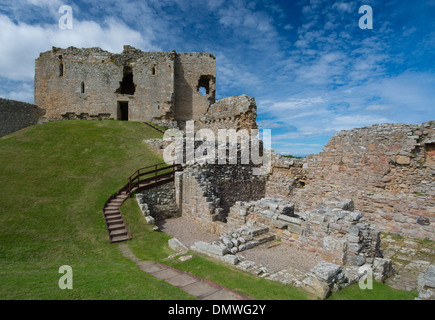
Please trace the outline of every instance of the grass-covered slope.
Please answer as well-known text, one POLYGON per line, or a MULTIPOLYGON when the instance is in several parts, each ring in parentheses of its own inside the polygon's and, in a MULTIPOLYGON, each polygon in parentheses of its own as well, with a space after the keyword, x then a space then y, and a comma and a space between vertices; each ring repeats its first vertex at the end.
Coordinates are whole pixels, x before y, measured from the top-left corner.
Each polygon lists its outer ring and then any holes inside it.
POLYGON ((160 133, 140 123, 109 121, 65 121, 33 126, 4 137, 0 139, 0 299, 130 299, 170 299, 191 298, 183 292, 138 270, 134 264, 121 256, 115 246, 109 243, 101 210, 108 197, 126 183, 125 178, 138 168, 163 161, 160 157, 144 143, 144 139, 161 137, 160 133), (62 265, 70 265, 73 269, 73 290, 59 290, 58 282, 62 275, 57 272, 62 265))

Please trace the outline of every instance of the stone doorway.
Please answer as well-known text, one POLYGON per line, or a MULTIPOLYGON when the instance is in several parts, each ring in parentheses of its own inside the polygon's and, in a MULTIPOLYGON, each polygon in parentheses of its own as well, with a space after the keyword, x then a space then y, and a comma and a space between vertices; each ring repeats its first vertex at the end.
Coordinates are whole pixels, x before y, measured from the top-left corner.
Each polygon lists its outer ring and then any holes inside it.
POLYGON ((128 121, 129 119, 129 111, 128 102, 118 101, 117 114, 117 119, 123 121, 128 121))

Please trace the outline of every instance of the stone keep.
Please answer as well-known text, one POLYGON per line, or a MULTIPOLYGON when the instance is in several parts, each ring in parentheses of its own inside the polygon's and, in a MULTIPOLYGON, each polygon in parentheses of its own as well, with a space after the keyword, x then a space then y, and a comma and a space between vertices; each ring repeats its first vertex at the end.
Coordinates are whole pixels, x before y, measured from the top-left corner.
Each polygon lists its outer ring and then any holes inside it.
POLYGON ((126 45, 122 54, 114 54, 98 48, 88 48, 80 49, 73 47, 62 49, 53 47, 52 50, 40 54, 35 63, 35 104, 46 110, 45 120, 74 119, 105 119, 110 118, 135 121, 150 121, 167 125, 172 123, 199 119, 215 101, 216 58, 212 54, 206 53, 145 52, 126 45))

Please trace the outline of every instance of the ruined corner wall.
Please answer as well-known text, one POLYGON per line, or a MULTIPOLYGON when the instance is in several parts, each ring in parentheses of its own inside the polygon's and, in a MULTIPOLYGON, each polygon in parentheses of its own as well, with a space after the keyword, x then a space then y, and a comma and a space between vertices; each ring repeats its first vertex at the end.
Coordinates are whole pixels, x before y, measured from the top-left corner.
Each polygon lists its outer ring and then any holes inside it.
POLYGON ((175 199, 175 186, 174 182, 170 182, 138 193, 140 200, 141 198, 140 204, 147 204, 147 210, 149 210, 152 217, 157 221, 165 219, 179 216, 178 208, 175 199))
POLYGON ((209 106, 215 102, 216 84, 216 60, 215 56, 209 53, 180 53, 176 55, 175 64, 175 119, 181 121, 194 120, 198 120, 202 115, 206 113, 209 106), (199 92, 201 87, 206 91, 204 95, 199 92))
POLYGON ((285 199, 289 199, 297 190, 305 185, 307 181, 307 173, 305 169, 303 169, 303 159, 286 158, 272 151, 271 171, 268 177, 266 187, 266 197, 270 198, 285 199))
MULTIPOLYGON (((353 199, 356 208, 377 230, 422 239, 435 239, 435 121, 415 125, 397 124, 384 124, 341 132, 335 135, 321 153, 309 156, 304 162, 303 166, 306 176, 305 186, 294 189, 290 195, 284 195, 282 190, 269 191, 268 196, 278 193, 281 197, 293 199, 297 210, 313 209, 324 201, 335 197, 353 199)), ((287 174, 288 179, 294 178, 290 170, 284 170, 281 175, 287 174)))
POLYGON ((213 130, 215 133, 220 129, 233 129, 238 130, 245 129, 249 131, 257 128, 256 120, 257 114, 256 112, 257 108, 254 98, 246 95, 239 96, 234 96, 225 98, 218 101, 210 106, 207 111, 199 120, 197 127, 199 129, 205 128, 213 130))
POLYGON ((21 129, 38 123, 40 119, 45 113, 42 109, 35 105, 23 102, 11 100, 0 98, 0 137, 12 133, 21 129))
POLYGON ((226 220, 231 207, 238 201, 248 201, 254 199, 261 199, 265 193, 265 177, 252 175, 252 167, 248 165, 200 165, 196 164, 192 166, 186 167, 182 174, 176 176, 176 185, 179 208, 183 215, 197 223, 207 230, 217 234, 223 234, 227 227, 226 220))

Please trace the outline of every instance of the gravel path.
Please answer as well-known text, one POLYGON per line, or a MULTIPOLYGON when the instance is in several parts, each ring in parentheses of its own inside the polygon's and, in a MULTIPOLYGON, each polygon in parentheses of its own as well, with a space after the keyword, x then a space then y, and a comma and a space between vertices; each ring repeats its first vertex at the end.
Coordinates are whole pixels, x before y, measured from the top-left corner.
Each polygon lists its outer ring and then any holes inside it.
POLYGON ((314 253, 296 248, 283 243, 282 244, 269 248, 262 246, 256 247, 238 254, 243 256, 248 260, 254 261, 261 264, 267 268, 276 272, 288 268, 289 266, 304 272, 308 272, 319 263, 322 259, 314 253))
POLYGON ((165 233, 177 239, 183 243, 186 247, 190 248, 195 242, 200 241, 211 242, 219 237, 215 234, 209 233, 202 228, 196 223, 184 217, 180 217, 178 218, 173 218, 160 221, 158 223, 159 228, 165 233))
MULTIPOLYGON (((292 267, 304 272, 307 272, 320 262, 322 259, 314 253, 296 248, 285 244, 281 244, 268 249, 264 246, 260 246, 240 253, 238 255, 262 265, 271 270, 277 271, 292 267)), ((159 222, 160 229, 165 233, 176 238, 188 247, 199 241, 203 241, 210 242, 218 238, 218 236, 208 232, 203 229, 197 224, 184 217, 179 217, 165 220, 159 222)))

